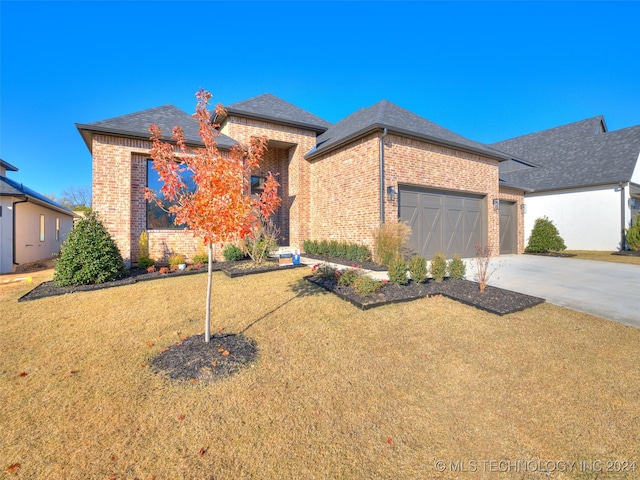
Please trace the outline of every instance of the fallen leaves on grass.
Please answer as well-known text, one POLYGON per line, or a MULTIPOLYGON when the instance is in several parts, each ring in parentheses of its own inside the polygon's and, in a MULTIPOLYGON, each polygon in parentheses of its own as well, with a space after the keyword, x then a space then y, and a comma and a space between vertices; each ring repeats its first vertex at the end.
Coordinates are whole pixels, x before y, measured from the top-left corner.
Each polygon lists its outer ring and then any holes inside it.
POLYGON ((16 475, 17 475, 19 468, 20 470, 21 464, 19 463, 14 463, 10 465, 5 469, 6 474, 7 473, 10 473, 16 475))

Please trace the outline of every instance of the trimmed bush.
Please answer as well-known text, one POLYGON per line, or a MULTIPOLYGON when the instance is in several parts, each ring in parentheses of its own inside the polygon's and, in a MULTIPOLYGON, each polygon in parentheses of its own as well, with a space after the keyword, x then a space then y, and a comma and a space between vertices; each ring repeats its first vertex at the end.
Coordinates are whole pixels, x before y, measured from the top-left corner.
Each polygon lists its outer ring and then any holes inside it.
POLYGON ((366 275, 362 275, 357 278, 353 284, 354 290, 360 295, 365 298, 376 292, 382 286, 382 282, 376 280, 366 275))
POLYGON ((154 265, 155 265, 155 261, 147 256, 140 256, 138 260, 138 268, 145 269, 154 265))
POLYGON ((401 285, 405 285, 408 283, 407 270, 407 265, 404 259, 400 255, 390 262, 388 269, 388 273, 390 282, 395 283, 401 285))
MULTIPOLYGON (((224 247, 222 252, 223 256, 226 261, 237 261, 241 260, 244 256, 243 252, 241 248, 233 244, 229 243, 224 247)), ((208 257, 207 259, 206 261, 208 261, 208 257)))
POLYGON ((558 230, 551 220, 545 216, 536 220, 530 236, 528 244, 525 250, 528 253, 541 253, 562 251, 567 248, 558 230))
POLYGON ((53 280, 56 285, 61 286, 91 284, 97 284, 115 280, 125 274, 125 269, 123 259, 115 243, 95 212, 90 212, 84 217, 79 220, 69 234, 62 246, 60 255, 56 263, 53 280))
POLYGON ((185 256, 183 254, 175 253, 168 258, 168 264, 170 268, 173 267, 177 267, 181 264, 185 264, 186 262, 185 256))
POLYGON ((356 280, 360 275, 360 272, 355 269, 347 268, 341 272, 338 282, 340 285, 347 286, 351 286, 356 280))
POLYGON ((427 266, 426 259, 423 257, 418 255, 414 255, 408 262, 407 266, 412 280, 417 283, 421 283, 425 281, 427 277, 427 266))
POLYGON ((306 239, 303 243, 303 248, 304 252, 310 255, 328 256, 332 257, 343 258, 355 262, 362 262, 367 261, 371 258, 371 254, 367 246, 347 242, 329 241, 324 240, 320 242, 306 239))
POLYGON ((442 282, 446 275, 447 271, 447 267, 446 256, 440 252, 436 252, 430 263, 430 267, 429 269, 431 277, 437 282, 442 282))
POLYGON ((631 227, 627 229, 626 234, 626 240, 631 250, 640 251, 640 213, 638 213, 635 218, 631 227))
POLYGON ((448 274, 451 280, 460 280, 465 276, 466 272, 466 266, 459 254, 454 254, 451 260, 449 261, 447 271, 448 269, 448 274))

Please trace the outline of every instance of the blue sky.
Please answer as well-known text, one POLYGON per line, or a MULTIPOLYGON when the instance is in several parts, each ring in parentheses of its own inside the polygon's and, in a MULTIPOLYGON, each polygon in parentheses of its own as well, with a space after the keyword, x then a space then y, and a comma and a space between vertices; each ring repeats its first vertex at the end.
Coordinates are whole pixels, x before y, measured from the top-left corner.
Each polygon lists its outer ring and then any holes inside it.
POLYGON ((1 54, 0 95, 0 157, 21 169, 9 176, 42 193, 60 195, 65 188, 91 185, 91 157, 75 126, 171 103, 192 114, 197 90, 202 87, 214 93, 214 101, 228 104, 269 92, 333 122, 384 98, 473 140, 489 143, 603 114, 610 131, 640 124, 640 46, 637 34, 640 11, 639 2, 388 2, 356 2, 124 1, 17 2, 1 0, 0 5, 1 54))

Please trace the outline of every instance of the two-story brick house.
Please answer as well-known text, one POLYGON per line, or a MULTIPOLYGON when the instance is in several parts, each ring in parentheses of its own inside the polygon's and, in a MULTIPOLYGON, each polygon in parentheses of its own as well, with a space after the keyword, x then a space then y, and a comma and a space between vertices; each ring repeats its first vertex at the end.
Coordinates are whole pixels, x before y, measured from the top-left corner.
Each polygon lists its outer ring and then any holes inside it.
MULTIPOLYGON (((413 230, 412 240, 416 251, 428 257, 439 251, 452 255, 473 256, 475 243, 499 246, 502 253, 522 253, 524 246, 524 223, 520 212, 525 189, 499 182, 498 163, 512 160, 512 156, 454 133, 390 102, 384 101, 360 110, 334 124, 270 94, 260 96, 227 106, 227 116, 216 120, 220 125, 219 147, 226 150, 236 142, 245 142, 252 136, 265 135, 269 140, 269 148, 260 170, 255 172, 256 186, 266 171, 278 172, 283 202, 277 216, 283 244, 299 248, 305 239, 336 239, 372 245, 372 230, 382 222, 402 220, 409 223, 413 230)), ((153 187, 155 171, 150 170, 148 125, 155 123, 168 133, 174 125, 182 125, 189 146, 199 146, 198 127, 192 116, 170 105, 77 126, 93 157, 93 208, 98 211, 127 261, 137 262, 139 234, 146 230, 149 235, 152 256, 161 257, 172 250, 192 257, 199 243, 189 232, 173 228, 167 223, 157 223, 144 198, 143 187, 153 187)))

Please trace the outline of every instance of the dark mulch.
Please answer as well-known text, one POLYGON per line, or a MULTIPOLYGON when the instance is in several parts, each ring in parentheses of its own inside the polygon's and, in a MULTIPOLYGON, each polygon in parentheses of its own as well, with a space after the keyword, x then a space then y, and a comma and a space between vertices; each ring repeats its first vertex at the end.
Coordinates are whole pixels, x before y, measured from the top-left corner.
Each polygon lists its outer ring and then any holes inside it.
POLYGON ((340 285, 335 280, 317 276, 307 276, 306 279, 334 293, 343 299, 364 310, 387 304, 404 302, 435 295, 442 295, 471 306, 499 315, 504 315, 523 310, 545 302, 543 299, 495 287, 487 286, 484 293, 480 293, 478 283, 466 280, 454 280, 446 279, 442 283, 429 280, 425 283, 416 283, 411 281, 405 286, 392 283, 385 283, 377 292, 366 298, 359 295, 353 288, 340 285))
POLYGON ((388 268, 386 267, 371 261, 359 262, 352 261, 344 258, 316 255, 306 254, 306 253, 302 256, 312 259, 317 260, 320 262, 329 262, 347 266, 351 266, 368 270, 375 271, 387 271, 388 268))
POLYGON ((274 260, 265 261, 262 265, 257 266, 250 260, 242 260, 244 261, 230 262, 226 262, 222 263, 220 268, 225 274, 231 278, 248 275, 268 272, 280 270, 288 268, 295 268, 304 267, 306 266, 301 264, 297 265, 280 265, 274 260))
MULTIPOLYGON (((116 280, 99 284, 92 284, 60 287, 56 285, 51 281, 44 282, 20 298, 19 302, 39 299, 52 296, 64 295, 77 292, 97 290, 125 285, 129 285, 144 281, 168 278, 174 278, 180 276, 198 274, 207 272, 207 265, 198 269, 169 271, 166 275, 158 272, 148 273, 147 270, 135 268, 128 270, 125 276, 116 280)), ((222 262, 213 263, 213 271, 220 270, 222 262)))
POLYGON ((555 257, 566 258, 578 256, 576 254, 572 254, 559 252, 525 252, 525 254, 529 255, 542 256, 555 257))
POLYGON ((619 251, 612 253, 612 255, 627 256, 636 256, 640 257, 640 251, 624 250, 626 251, 619 251))
POLYGON ((196 335, 175 343, 152 359, 151 365, 156 373, 163 375, 172 380, 183 380, 205 382, 218 380, 232 375, 248 365, 256 361, 258 354, 256 343, 243 335, 227 334, 211 336, 209 344, 204 341, 204 335, 196 335))

